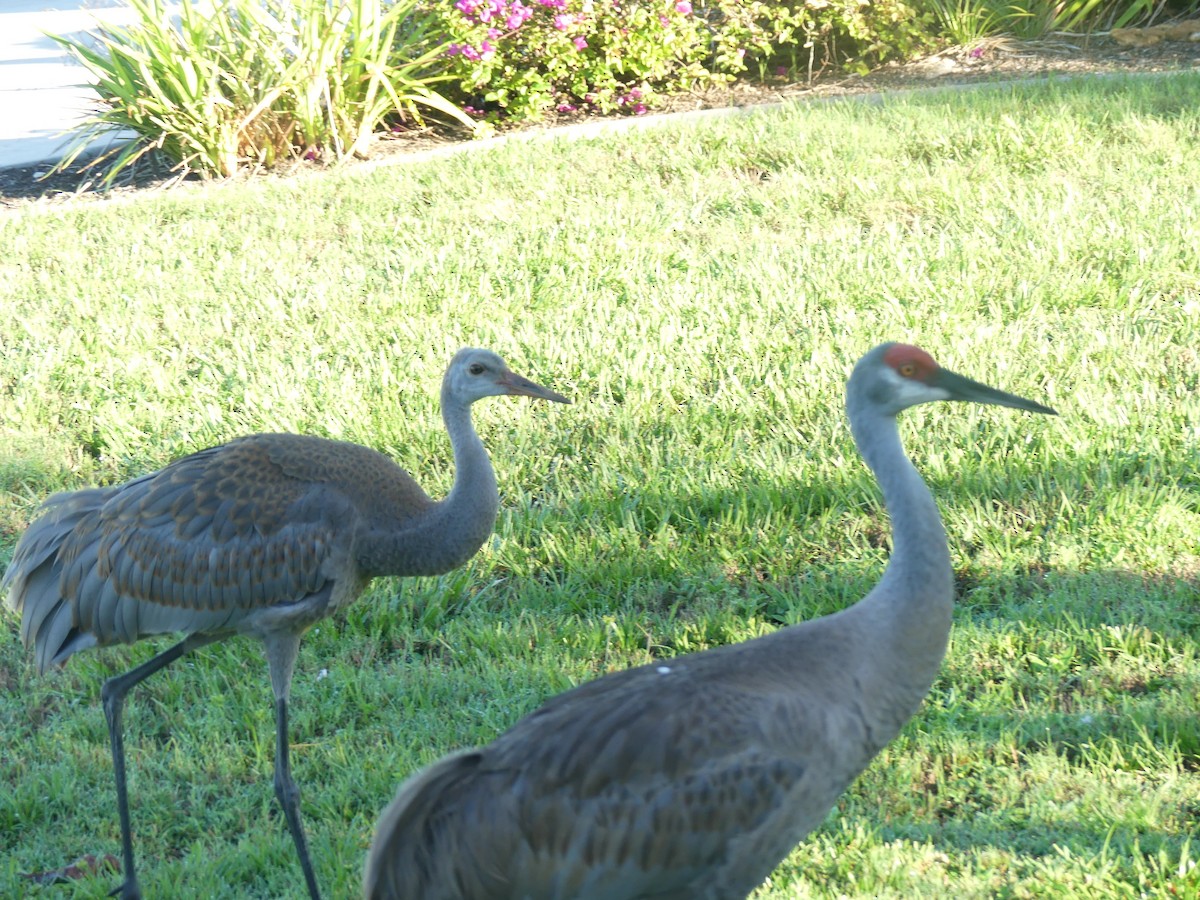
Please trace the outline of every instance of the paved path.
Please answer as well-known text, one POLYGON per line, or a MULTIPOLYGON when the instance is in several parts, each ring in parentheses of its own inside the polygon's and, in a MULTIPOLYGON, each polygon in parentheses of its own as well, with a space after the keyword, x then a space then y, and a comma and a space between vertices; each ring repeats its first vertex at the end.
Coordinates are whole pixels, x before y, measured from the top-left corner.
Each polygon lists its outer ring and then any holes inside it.
POLYGON ((26 165, 58 158, 71 139, 62 133, 80 122, 96 95, 87 85, 89 73, 43 32, 78 38, 101 22, 124 25, 131 21, 131 13, 123 0, 0 0, 0 166, 26 165))

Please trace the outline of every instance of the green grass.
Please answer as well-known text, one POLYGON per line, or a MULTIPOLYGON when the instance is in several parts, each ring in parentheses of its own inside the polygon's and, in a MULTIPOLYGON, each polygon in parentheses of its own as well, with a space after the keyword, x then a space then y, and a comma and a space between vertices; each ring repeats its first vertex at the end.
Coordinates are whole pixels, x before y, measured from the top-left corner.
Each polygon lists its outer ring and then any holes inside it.
MULTIPOLYGON (((371 171, 213 187, 124 202, 27 209, 0 217, 0 559, 5 559, 37 502, 53 490, 120 481, 245 431, 287 429, 352 439, 390 453, 437 495, 450 485, 449 452, 435 403, 441 369, 463 344, 495 347, 520 371, 577 399, 572 408, 494 399, 476 408, 505 498, 494 541, 465 568, 443 578, 381 582, 342 619, 321 623, 302 646, 293 695, 294 760, 319 879, 331 897, 353 897, 374 819, 405 775, 449 750, 489 740, 549 695, 608 670, 757 635, 852 603, 876 580, 887 557, 887 524, 874 483, 854 452, 840 406, 845 375, 859 354, 886 338, 919 342, 949 368, 1058 407, 1057 420, 1001 409, 940 405, 906 413, 901 432, 942 506, 961 590, 949 655, 926 706, 756 897, 1168 898, 1200 893, 1200 660, 1200 76, 1150 80, 1111 80, 807 106, 586 140, 503 144, 440 160, 371 171)), ((255 643, 236 639, 201 651, 135 691, 126 716, 135 840, 148 897, 300 897, 303 883, 271 789, 272 713, 265 665, 255 643)), ((0 858, 0 896, 40 893, 19 876, 120 847, 99 684, 166 643, 80 654, 63 670, 38 679, 8 615, 0 637, 0 858)), ((114 883, 102 876, 45 895, 101 898, 114 883)))

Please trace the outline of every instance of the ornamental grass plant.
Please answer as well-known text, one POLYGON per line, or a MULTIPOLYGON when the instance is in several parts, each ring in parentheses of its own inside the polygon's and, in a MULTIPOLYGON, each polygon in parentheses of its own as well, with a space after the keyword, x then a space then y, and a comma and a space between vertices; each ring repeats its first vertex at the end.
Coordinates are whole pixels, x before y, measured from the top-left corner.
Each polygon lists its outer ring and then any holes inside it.
POLYGON ((131 27, 101 25, 94 38, 55 37, 94 77, 100 106, 86 122, 60 168, 71 166, 95 139, 116 129, 135 136, 95 161, 106 165, 105 182, 154 149, 182 172, 227 177, 247 169, 272 166, 302 158, 335 162, 362 153, 375 130, 391 115, 420 123, 423 109, 469 126, 471 121, 433 89, 444 77, 444 53, 437 33, 420 13, 418 0, 400 0, 384 8, 379 0, 224 0, 205 10, 199 0, 128 0, 136 19, 131 27))

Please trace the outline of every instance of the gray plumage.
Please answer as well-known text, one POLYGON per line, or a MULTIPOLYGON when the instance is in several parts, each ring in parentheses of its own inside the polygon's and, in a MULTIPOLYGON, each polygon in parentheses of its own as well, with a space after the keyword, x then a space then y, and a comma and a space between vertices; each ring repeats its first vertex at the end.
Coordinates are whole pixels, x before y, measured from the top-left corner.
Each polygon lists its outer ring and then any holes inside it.
POLYGON ((894 550, 882 580, 865 598, 845 610, 753 640, 611 674, 555 697, 486 747, 450 755, 406 781, 379 820, 365 871, 365 896, 374 900, 728 900, 752 892, 804 836, 823 821, 839 795, 916 711, 937 674, 947 643, 953 604, 953 579, 947 541, 934 500, 900 444, 895 414, 917 403, 955 398, 1045 413, 1053 410, 947 372, 917 347, 885 343, 860 359, 847 385, 847 409, 857 446, 880 483, 892 522, 894 550))
POLYGON ((103 695, 110 726, 126 867, 122 897, 139 897, 128 822, 120 717, 124 694, 137 682, 192 649, 233 634, 253 635, 265 643, 277 705, 277 789, 295 840, 311 896, 318 894, 299 817, 298 792, 287 771, 286 706, 300 635, 315 622, 356 599, 374 576, 432 575, 447 571, 470 559, 492 531, 500 499, 488 456, 470 421, 470 404, 483 397, 510 393, 566 403, 567 399, 512 372, 494 352, 469 348, 457 352, 445 372, 441 395, 442 412, 455 457, 455 485, 442 501, 433 501, 405 471, 383 454, 355 444, 295 434, 256 434, 198 452, 123 485, 56 494, 48 499, 19 543, 0 587, 21 617, 21 637, 33 649, 39 673, 90 647, 127 643, 152 635, 181 632, 188 637, 139 668, 106 682, 103 695))

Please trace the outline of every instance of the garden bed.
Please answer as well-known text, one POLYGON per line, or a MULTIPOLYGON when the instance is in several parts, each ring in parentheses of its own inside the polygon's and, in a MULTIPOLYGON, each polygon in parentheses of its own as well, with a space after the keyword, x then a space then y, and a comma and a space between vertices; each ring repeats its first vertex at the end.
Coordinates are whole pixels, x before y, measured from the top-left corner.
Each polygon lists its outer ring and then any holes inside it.
MULTIPOLYGON (((816 73, 811 83, 785 80, 764 83, 740 82, 729 88, 667 97, 657 112, 672 113, 697 110, 776 103, 800 98, 829 97, 965 85, 1043 77, 1200 71, 1200 43, 1165 41, 1148 47, 1124 47, 1104 36, 1092 38, 1062 37, 1054 40, 1025 43, 1003 38, 984 40, 970 47, 957 47, 905 64, 889 64, 863 76, 849 76, 839 72, 816 73)), ((106 193, 97 191, 97 172, 78 169, 45 177, 47 164, 0 168, 0 207, 18 206, 34 201, 61 201, 166 189, 180 181, 165 164, 152 159, 126 171, 106 193)), ((368 161, 384 159, 454 142, 446 133, 430 130, 385 136, 375 142, 368 161)), ((548 122, 551 127, 596 119, 580 114, 567 114, 548 122)), ((314 170, 315 164, 300 164, 290 170, 291 174, 314 170)))

